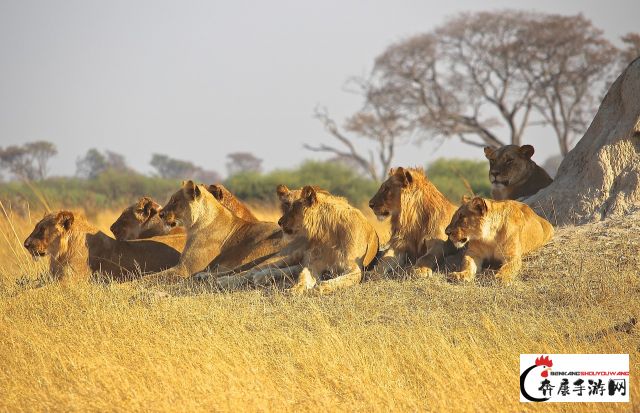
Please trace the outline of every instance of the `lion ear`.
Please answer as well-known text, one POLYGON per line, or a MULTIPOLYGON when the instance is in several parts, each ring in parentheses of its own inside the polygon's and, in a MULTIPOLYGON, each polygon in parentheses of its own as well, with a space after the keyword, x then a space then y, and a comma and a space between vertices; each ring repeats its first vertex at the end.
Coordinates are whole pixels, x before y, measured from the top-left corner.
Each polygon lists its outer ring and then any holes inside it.
POLYGON ((388 174, 388 176, 393 176, 395 173, 396 168, 390 168, 388 174))
POLYGON ((140 208, 138 209, 142 209, 144 216, 149 217, 153 216, 153 215, 157 214, 159 208, 160 208, 159 204, 158 204, 149 197, 144 197, 140 199, 138 204, 140 208))
POLYGON ((290 191, 286 185, 281 184, 277 186, 276 191, 277 196, 282 200, 282 199, 290 194, 290 191))
POLYGON ((482 215, 482 214, 486 213, 487 209, 487 205, 485 200, 483 198, 479 197, 474 197, 471 201, 471 209, 475 210, 478 213, 482 215))
POLYGON ((208 190, 218 201, 222 201, 223 197, 224 199, 224 194, 220 186, 216 184, 213 184, 208 186, 208 190))
POLYGON ((201 194, 200 188, 191 180, 184 182, 183 186, 187 194, 193 199, 194 199, 198 198, 201 194))
POLYGON ((412 172, 408 170, 405 170, 404 175, 404 179, 407 184, 409 184, 413 183, 414 178, 413 177, 412 172))
POLYGON ((413 176, 412 176, 410 171, 406 170, 402 167, 397 167, 399 168, 396 168, 393 175, 397 177, 402 182, 403 186, 406 186, 413 182, 413 176))
POLYGON ((63 228, 67 231, 72 227, 74 220, 74 216, 73 212, 69 211, 61 211, 57 214, 56 219, 57 223, 63 228))
POLYGON ((317 196, 316 189, 312 186, 305 186, 302 191, 301 196, 301 198, 305 200, 305 205, 309 206, 313 205, 317 200, 317 196))
POLYGON ((484 152, 485 156, 487 159, 491 159, 493 158, 495 153, 495 149, 491 147, 487 146, 488 147, 484 147, 484 152))
POLYGON ((461 199, 461 203, 464 204, 468 203, 471 199, 471 197, 465 194, 466 195, 463 195, 461 199))
POLYGON ((535 151, 533 146, 531 145, 524 145, 519 148, 519 153, 524 157, 528 159, 530 159, 533 155, 535 151))

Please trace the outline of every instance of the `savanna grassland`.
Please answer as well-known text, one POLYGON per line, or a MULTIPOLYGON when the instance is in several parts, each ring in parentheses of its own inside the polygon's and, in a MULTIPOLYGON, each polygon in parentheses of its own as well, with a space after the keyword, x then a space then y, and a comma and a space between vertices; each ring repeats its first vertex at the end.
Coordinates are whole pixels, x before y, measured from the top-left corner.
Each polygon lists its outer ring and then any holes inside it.
MULTIPOLYGON (((290 297, 274 290, 225 293, 184 293, 171 298, 148 301, 129 300, 140 288, 134 284, 45 285, 34 289, 31 281, 47 266, 44 259, 35 264, 20 245, 40 215, 22 218, 8 212, 0 221, 0 410, 5 411, 297 411, 583 411, 637 411, 640 407, 640 331, 633 321, 640 316, 640 213, 602 223, 559 230, 553 242, 526 260, 521 279, 508 286, 494 284, 489 273, 470 285, 451 285, 439 275, 427 280, 389 279, 369 281, 346 291, 323 297, 290 297), (519 403, 519 353, 630 353, 632 404, 581 404, 527 405, 519 403)), ((105 231, 117 214, 105 211, 91 220, 105 231)), ((272 220, 276 213, 260 211, 272 220)))

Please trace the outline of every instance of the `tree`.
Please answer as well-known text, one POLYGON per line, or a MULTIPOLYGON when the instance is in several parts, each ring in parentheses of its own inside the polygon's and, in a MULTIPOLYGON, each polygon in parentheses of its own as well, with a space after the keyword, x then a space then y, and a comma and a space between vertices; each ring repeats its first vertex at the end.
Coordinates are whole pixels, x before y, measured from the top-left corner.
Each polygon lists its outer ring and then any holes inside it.
POLYGON ((610 78, 612 65, 609 64, 616 59, 617 49, 603 37, 602 31, 594 27, 589 20, 580 15, 574 16, 547 15, 531 20, 527 29, 523 33, 523 38, 528 40, 523 46, 525 61, 521 62, 523 71, 535 88, 536 95, 532 102, 537 112, 543 119, 542 124, 549 125, 555 133, 562 156, 566 155, 571 148, 575 139, 583 134, 594 115, 604 86, 602 80, 610 78))
POLYGON ((411 132, 411 128, 404 117, 397 111, 397 106, 391 91, 377 86, 371 80, 359 78, 353 78, 350 82, 364 99, 364 107, 346 120, 342 131, 328 113, 326 109, 315 108, 315 116, 335 139, 341 143, 341 148, 332 145, 322 144, 316 146, 305 144, 306 149, 314 151, 331 153, 335 155, 334 159, 342 163, 356 165, 374 181, 384 180, 394 158, 396 146, 406 141, 411 132), (370 150, 367 157, 356 146, 354 138, 347 135, 345 131, 358 137, 367 139, 374 143, 374 150, 370 150))
POLYGON ((166 155, 160 154, 153 154, 150 164, 156 170, 156 174, 161 177, 167 179, 192 179, 199 180, 206 183, 212 183, 219 182, 221 179, 220 175, 215 171, 207 170, 193 164, 192 162, 171 158, 166 155))
POLYGON ((256 157, 252 154, 247 152, 235 152, 227 155, 229 162, 226 164, 229 176, 234 175, 238 173, 245 172, 261 172, 262 166, 262 159, 256 157))
POLYGON ((515 11, 461 13, 432 32, 416 36, 390 46, 375 61, 372 75, 383 88, 389 91, 398 105, 397 111, 426 138, 457 137, 463 142, 475 146, 501 146, 505 144, 521 144, 527 127, 534 123, 553 126, 563 153, 575 131, 585 130, 595 99, 601 88, 593 86, 607 69, 607 60, 615 50, 583 16, 565 16, 515 11))
POLYGON ((640 120, 640 59, 636 59, 617 79, 608 91, 586 133, 571 152, 562 161, 553 183, 526 200, 541 216, 546 217, 555 225, 578 224, 600 220, 615 215, 625 214, 640 206, 640 120))
POLYGON ((640 56, 640 33, 628 33, 620 38, 623 41, 624 47, 621 51, 620 58, 621 64, 623 69, 634 60, 640 56))
POLYGON ((116 171, 131 171, 123 155, 106 150, 104 154, 94 148, 88 150, 84 157, 79 158, 76 162, 76 174, 81 177, 88 179, 95 179, 105 172, 113 170, 116 171))
POLYGON ((52 157, 57 154, 57 149, 53 143, 45 141, 36 141, 27 143, 21 146, 10 146, 0 150, 0 167, 7 170, 17 178, 31 180, 41 180, 46 178, 48 173, 48 163, 52 157))

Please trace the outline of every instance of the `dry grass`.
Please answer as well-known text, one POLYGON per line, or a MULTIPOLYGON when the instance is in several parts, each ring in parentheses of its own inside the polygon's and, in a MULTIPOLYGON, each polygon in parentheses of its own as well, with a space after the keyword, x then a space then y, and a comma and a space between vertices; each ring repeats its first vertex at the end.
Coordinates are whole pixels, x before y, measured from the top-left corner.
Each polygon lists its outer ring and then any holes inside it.
MULTIPOLYGON (((253 291, 183 296, 148 303, 128 302, 137 289, 132 285, 51 285, 29 290, 14 283, 20 276, 34 277, 44 264, 35 264, 24 255, 20 244, 33 225, 26 219, 10 216, 16 235, 6 219, 1 219, 0 290, 0 411, 208 410, 269 411, 319 410, 366 411, 410 410, 429 411, 632 411, 640 406, 640 384, 638 374, 640 335, 637 328, 621 333, 612 327, 640 314, 639 250, 640 214, 610 223, 560 231, 554 242, 526 261, 522 279, 505 288, 483 278, 471 285, 451 285, 440 279, 404 281, 394 280, 371 281, 331 296, 291 298, 274 291, 253 291), (518 402, 519 353, 631 353, 631 404, 585 404, 525 405, 518 402)), ((97 216, 99 226, 106 229, 115 214, 107 213, 97 216)))

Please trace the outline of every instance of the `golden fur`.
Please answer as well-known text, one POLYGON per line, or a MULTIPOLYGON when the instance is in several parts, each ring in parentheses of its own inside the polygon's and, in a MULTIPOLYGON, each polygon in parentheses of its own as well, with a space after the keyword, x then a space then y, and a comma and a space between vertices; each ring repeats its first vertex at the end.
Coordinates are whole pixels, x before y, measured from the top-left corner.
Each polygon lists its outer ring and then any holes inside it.
POLYGON ((186 246, 177 265, 169 270, 147 277, 148 283, 162 282, 174 282, 203 271, 226 271, 251 262, 260 262, 271 257, 287 244, 277 224, 259 221, 250 222, 238 217, 225 207, 202 185, 197 185, 188 180, 179 191, 173 194, 169 202, 160 212, 161 217, 168 226, 185 226, 187 237, 186 246))
POLYGON ((378 191, 368 204, 380 221, 391 217, 391 237, 389 243, 390 247, 377 265, 377 272, 391 272, 399 266, 404 268, 412 266, 417 267, 413 270, 422 274, 434 269, 437 262, 433 261, 427 266, 426 254, 432 255, 442 251, 447 238, 445 230, 457 208, 429 181, 421 168, 399 168, 390 170, 388 179, 381 185, 378 191))
POLYGON ((457 281, 461 280, 468 281, 473 279, 477 271, 481 269, 484 262, 498 262, 502 264, 496 275, 499 280, 506 283, 511 281, 518 273, 522 264, 522 256, 547 243, 553 236, 554 231, 552 225, 546 220, 539 216, 527 205, 514 200, 494 201, 476 197, 472 199, 464 199, 464 203, 455 213, 451 223, 446 230, 449 239, 459 248, 466 246, 466 251, 463 260, 461 271, 450 273, 450 279, 457 281))
MULTIPOLYGON (((134 204, 124 209, 118 219, 114 222, 110 228, 117 240, 127 240, 149 238, 155 236, 173 234, 185 234, 184 228, 180 227, 170 227, 164 224, 158 213, 162 207, 149 197, 142 197, 134 204)), ((244 203, 239 200, 225 187, 221 184, 208 185, 208 191, 225 207, 237 216, 247 221, 254 222, 259 221, 244 203)))
POLYGON ((364 268, 372 262, 376 256, 379 246, 378 236, 374 229, 359 210, 349 205, 344 199, 325 194, 319 194, 315 187, 308 186, 303 188, 300 198, 295 200, 279 221, 284 233, 295 236, 303 236, 307 242, 302 261, 303 268, 298 277, 297 281, 290 291, 294 293, 301 293, 307 290, 314 289, 322 294, 359 283, 362 277, 364 268), (323 280, 324 274, 332 274, 334 278, 323 280))
POLYGON ((246 205, 237 198, 222 184, 214 184, 208 186, 208 190, 221 204, 232 212, 236 216, 249 222, 257 222, 259 221, 246 205))
POLYGON ((528 197, 535 194, 541 189, 551 184, 553 180, 544 169, 537 165, 531 158, 534 153, 534 147, 530 145, 516 146, 518 145, 507 145, 497 149, 489 147, 484 147, 484 153, 490 164, 489 178, 492 185, 492 198, 496 200, 513 199, 513 200, 528 197))
POLYGON ((45 215, 25 241, 24 246, 35 257, 50 255, 50 272, 57 279, 66 280, 70 279, 77 280, 86 279, 91 272, 98 272, 111 276, 118 280, 130 279, 146 272, 155 272, 171 267, 177 263, 181 250, 184 245, 184 237, 166 236, 146 240, 126 241, 117 241, 91 226, 81 214, 68 211, 60 211, 45 215))
POLYGON ((156 236, 185 233, 182 228, 171 228, 165 225, 158 215, 161 206, 149 197, 142 197, 134 204, 124 209, 116 221, 111 225, 110 230, 114 234, 115 238, 121 241, 150 238, 156 236))

